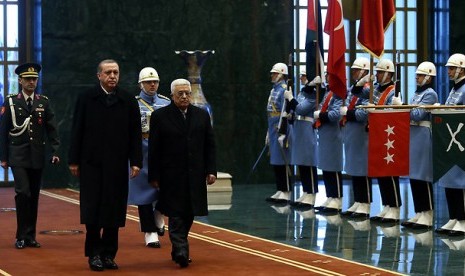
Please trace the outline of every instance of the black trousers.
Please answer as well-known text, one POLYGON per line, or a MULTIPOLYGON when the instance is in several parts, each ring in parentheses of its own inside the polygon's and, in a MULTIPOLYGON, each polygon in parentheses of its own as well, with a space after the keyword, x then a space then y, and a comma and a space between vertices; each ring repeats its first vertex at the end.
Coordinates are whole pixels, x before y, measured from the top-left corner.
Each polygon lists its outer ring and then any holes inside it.
POLYGON ((287 173, 286 169, 286 165, 273 165, 273 169, 275 174, 276 184, 277 190, 280 191, 284 192, 288 192, 292 190, 291 182, 287 173))
POLYGON ((11 167, 14 178, 15 195, 15 199, 17 222, 17 226, 16 239, 35 240, 36 234, 36 229, 38 210, 38 205, 41 183, 42 169, 38 169, 15 167, 11 167))
POLYGON ((432 183, 430 182, 420 180, 410 179, 410 184, 415 212, 417 213, 425 211, 433 210, 433 190, 432 183))
POLYGON ((154 213, 153 205, 151 204, 148 204, 144 205, 138 205, 138 211, 140 220, 140 224, 141 232, 146 232, 144 233, 151 232, 156 232, 157 230, 154 213))
POLYGON ((449 215, 449 219, 465 220, 465 199, 464 201, 465 193, 465 189, 445 188, 445 193, 448 207, 449 215))
POLYGON ((169 217, 168 221, 169 229, 169 235, 172 246, 172 250, 171 254, 174 260, 174 256, 181 255, 189 258, 189 250, 188 235, 194 219, 194 216, 187 216, 183 217, 169 217))
POLYGON ((377 177, 383 206, 395 207, 399 207, 403 204, 402 203, 400 195, 399 178, 398 176, 390 176, 386 177, 377 177))
POLYGON ((370 177, 364 176, 352 176, 352 183, 353 187, 354 199, 355 202, 364 203, 371 203, 372 201, 372 180, 370 177))
POLYGON ((299 165, 298 167, 302 184, 303 191, 307 193, 314 194, 318 193, 318 181, 317 168, 314 166, 305 166, 299 165))
POLYGON ((341 172, 329 171, 323 171, 323 178, 326 191, 326 196, 328 197, 335 198, 339 198, 343 197, 342 180, 342 174, 341 172))
POLYGON ((113 259, 114 259, 118 250, 118 235, 119 227, 102 227, 94 225, 86 224, 86 229, 85 252, 85 256, 90 257, 97 256, 97 255, 103 258, 107 257, 113 259))

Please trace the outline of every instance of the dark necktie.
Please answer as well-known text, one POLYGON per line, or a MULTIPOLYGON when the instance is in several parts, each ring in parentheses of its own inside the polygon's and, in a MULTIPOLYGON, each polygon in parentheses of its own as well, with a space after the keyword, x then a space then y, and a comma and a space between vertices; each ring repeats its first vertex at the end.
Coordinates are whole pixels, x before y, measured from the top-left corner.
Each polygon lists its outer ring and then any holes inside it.
POLYGON ((27 105, 29 113, 32 109, 32 100, 30 96, 27 100, 27 105))

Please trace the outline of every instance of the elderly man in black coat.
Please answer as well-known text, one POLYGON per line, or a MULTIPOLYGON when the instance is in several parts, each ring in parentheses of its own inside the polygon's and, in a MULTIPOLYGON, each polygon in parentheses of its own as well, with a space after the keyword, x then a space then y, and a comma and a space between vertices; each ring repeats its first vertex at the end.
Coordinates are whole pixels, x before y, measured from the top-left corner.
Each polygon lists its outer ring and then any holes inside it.
POLYGON ((189 246, 187 238, 195 216, 204 216, 208 214, 207 191, 207 185, 213 184, 216 180, 216 159, 214 135, 209 115, 205 110, 190 104, 192 95, 190 82, 184 79, 177 79, 172 82, 171 87, 172 103, 153 112, 151 117, 150 126, 148 166, 149 180, 152 186, 159 188, 159 200, 156 206, 157 210, 169 217, 169 234, 172 245, 172 259, 182 267, 189 266, 189 246))
POLYGON ((114 261, 118 247, 118 229, 125 226, 128 192, 128 161, 130 165, 129 177, 136 177, 142 165, 141 130, 141 122, 138 104, 135 97, 118 88, 119 66, 115 60, 105 60, 99 63, 97 74, 100 84, 79 96, 74 113, 72 132, 69 154, 69 167, 72 174, 80 178, 80 201, 81 223, 86 225, 85 255, 89 258, 89 265, 92 270, 117 269, 117 265, 114 261))

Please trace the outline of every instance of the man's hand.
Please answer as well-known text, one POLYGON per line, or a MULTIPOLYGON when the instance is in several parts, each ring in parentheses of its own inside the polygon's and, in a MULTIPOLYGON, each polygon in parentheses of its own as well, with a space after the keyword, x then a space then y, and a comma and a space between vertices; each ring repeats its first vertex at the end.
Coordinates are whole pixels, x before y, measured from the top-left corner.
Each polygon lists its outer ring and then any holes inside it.
POLYGON ((208 174, 210 175, 207 175, 206 180, 207 185, 212 185, 216 180, 216 176, 212 174, 208 174))
POLYGON ((314 115, 314 119, 317 120, 319 118, 320 110, 316 110, 318 111, 315 111, 313 115, 314 115))
POLYGON ((294 98, 293 95, 292 90, 290 89, 286 90, 284 93, 284 97, 285 99, 290 101, 294 98))
POLYGON ((393 105, 401 105, 403 104, 400 97, 393 96, 391 103, 393 105))
POLYGON ((49 161, 53 164, 58 164, 60 162, 60 158, 57 156, 52 156, 51 161, 49 161))
POLYGON ((140 171, 140 168, 136 166, 131 166, 130 177, 131 178, 133 178, 139 175, 140 171))
POLYGON ((366 75, 357 82, 356 85, 358 87, 364 86, 366 83, 370 81, 370 74, 368 74, 366 75))
POLYGON ((346 107, 348 106, 341 106, 340 109, 340 113, 342 116, 346 116, 348 108, 346 107))
POLYGON ((155 180, 148 183, 154 188, 159 189, 159 182, 155 180))
POLYGON ((284 134, 280 135, 279 134, 278 141, 279 145, 280 143, 281 148, 284 148, 284 141, 286 137, 286 135, 282 135, 284 134))
POLYGON ((69 169, 72 175, 76 177, 79 177, 80 173, 79 169, 79 165, 74 164, 70 164, 69 167, 69 169))
POLYGON ((321 78, 320 76, 316 76, 312 81, 307 84, 307 86, 316 86, 321 84, 322 83, 321 78))

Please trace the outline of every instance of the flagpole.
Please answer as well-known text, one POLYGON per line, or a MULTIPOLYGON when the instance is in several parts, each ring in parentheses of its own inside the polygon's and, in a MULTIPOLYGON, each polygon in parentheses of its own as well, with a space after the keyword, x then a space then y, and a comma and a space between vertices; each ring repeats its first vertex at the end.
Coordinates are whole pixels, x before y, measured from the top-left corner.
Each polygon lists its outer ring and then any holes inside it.
POLYGON ((369 103, 372 104, 373 104, 373 95, 374 91, 373 82, 374 77, 373 76, 373 71, 374 65, 373 67, 374 60, 372 55, 370 53, 370 76, 369 80, 370 84, 369 99, 369 103))
MULTIPOLYGON (((319 3, 319 0, 315 0, 313 1, 314 7, 315 20, 316 32, 316 38, 314 41, 315 46, 316 60, 315 58, 316 64, 315 77, 321 75, 320 68, 320 59, 319 38, 320 32, 319 34, 320 29, 319 22, 319 11, 318 7, 319 3)), ((316 86, 316 108, 318 111, 319 104, 320 86, 318 83, 316 86)))
MULTIPOLYGON (((315 67, 316 67, 315 73, 315 77, 320 75, 322 73, 318 72, 320 71, 319 64, 320 66, 320 56, 319 49, 318 40, 314 40, 316 57, 315 67)), ((316 100, 315 98, 316 104, 316 108, 318 111, 319 107, 319 101, 320 89, 321 85, 319 84, 318 83, 315 87, 316 91, 316 100)), ((318 31, 316 32, 318 33, 318 31)), ((318 34, 317 35, 318 38, 318 34)))

